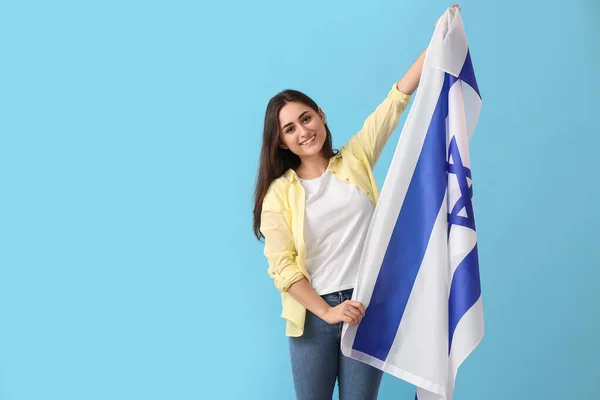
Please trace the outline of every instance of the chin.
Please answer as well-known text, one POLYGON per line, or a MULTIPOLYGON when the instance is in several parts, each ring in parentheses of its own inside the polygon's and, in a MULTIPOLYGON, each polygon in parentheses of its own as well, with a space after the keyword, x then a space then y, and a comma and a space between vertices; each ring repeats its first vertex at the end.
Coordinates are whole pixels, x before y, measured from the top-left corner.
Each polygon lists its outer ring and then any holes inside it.
POLYGON ((321 153, 322 153, 322 145, 321 147, 313 149, 310 150, 305 152, 304 154, 308 156, 312 156, 317 155, 321 153))

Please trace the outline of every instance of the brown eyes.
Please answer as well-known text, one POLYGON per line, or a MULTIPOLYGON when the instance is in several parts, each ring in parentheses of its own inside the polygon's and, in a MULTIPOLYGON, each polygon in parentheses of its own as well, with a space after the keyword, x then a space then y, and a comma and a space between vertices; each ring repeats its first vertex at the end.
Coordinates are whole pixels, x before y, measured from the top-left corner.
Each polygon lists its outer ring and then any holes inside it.
MULTIPOLYGON (((311 121, 312 120, 312 116, 308 115, 302 118, 302 123, 307 123, 311 121)), ((294 130, 295 129, 294 126, 289 126, 289 127, 285 129, 285 133, 292 133, 294 130)))

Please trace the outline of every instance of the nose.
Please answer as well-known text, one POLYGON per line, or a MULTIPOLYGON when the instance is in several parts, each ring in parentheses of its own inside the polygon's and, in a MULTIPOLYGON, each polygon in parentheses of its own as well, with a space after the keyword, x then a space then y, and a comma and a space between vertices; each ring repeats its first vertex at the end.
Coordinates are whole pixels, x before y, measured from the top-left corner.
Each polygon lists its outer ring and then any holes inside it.
POLYGON ((310 136, 310 132, 308 128, 304 126, 300 126, 299 128, 300 132, 300 136, 302 137, 306 137, 310 136))

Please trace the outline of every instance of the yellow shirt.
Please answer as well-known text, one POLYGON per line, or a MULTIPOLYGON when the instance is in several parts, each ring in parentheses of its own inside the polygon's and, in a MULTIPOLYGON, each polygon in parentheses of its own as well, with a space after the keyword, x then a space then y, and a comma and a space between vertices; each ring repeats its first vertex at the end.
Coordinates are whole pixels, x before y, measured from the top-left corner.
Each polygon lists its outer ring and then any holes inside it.
MULTIPOLYGON (((286 329, 286 336, 297 337, 303 335, 306 309, 286 291, 292 284, 304 278, 311 281, 305 265, 307 251, 304 240, 305 193, 294 170, 290 169, 271 184, 263 202, 260 229, 265 238, 264 252, 269 264, 268 273, 273 278, 276 288, 281 292, 282 308, 281 317, 287 320, 286 329)), ((352 184, 365 193, 374 206, 378 200, 379 190, 373 174, 373 168, 381 153, 385 144, 398 124, 401 114, 406 108, 410 100, 410 96, 399 91, 395 83, 387 97, 366 120, 361 130, 350 139, 348 143, 341 148, 338 154, 330 159, 327 169, 338 179, 352 184)))

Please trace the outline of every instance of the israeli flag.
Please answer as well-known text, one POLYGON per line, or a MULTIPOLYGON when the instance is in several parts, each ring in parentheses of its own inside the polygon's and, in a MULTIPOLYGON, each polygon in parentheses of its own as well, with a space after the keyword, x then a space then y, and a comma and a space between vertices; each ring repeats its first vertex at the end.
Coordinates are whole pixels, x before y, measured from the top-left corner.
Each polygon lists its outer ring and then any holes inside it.
POLYGON ((419 89, 406 121, 367 235, 353 298, 367 306, 366 315, 358 326, 344 326, 341 349, 346 356, 360 360, 417 386, 418 400, 451 399, 457 370, 482 339, 484 330, 476 234, 472 200, 473 193, 468 143, 477 123, 481 102, 459 9, 451 8, 444 13, 437 25, 426 54, 419 89))

